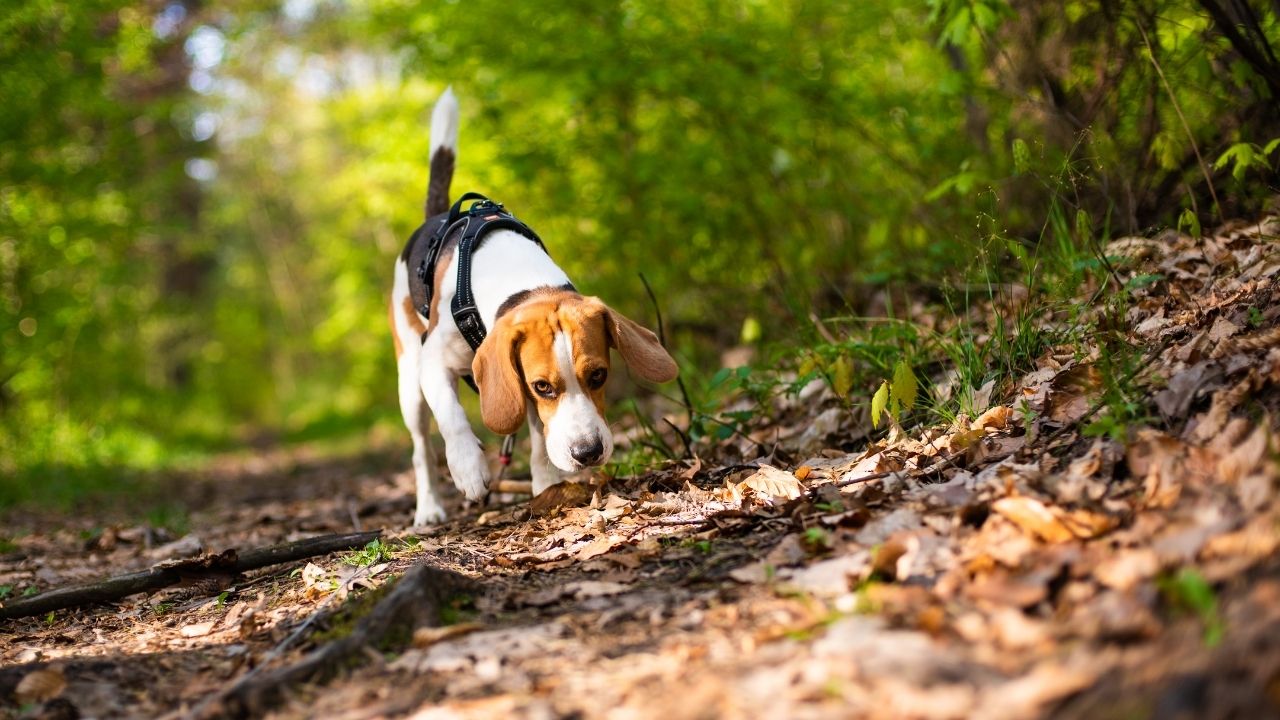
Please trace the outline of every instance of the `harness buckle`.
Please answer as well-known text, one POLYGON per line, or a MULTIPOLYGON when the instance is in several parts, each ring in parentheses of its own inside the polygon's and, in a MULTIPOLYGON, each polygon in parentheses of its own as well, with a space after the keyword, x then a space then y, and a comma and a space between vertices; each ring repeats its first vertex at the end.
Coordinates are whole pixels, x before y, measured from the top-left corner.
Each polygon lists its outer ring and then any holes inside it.
POLYGON ((502 203, 488 198, 483 198, 474 202, 468 212, 471 216, 494 212, 502 212, 504 207, 502 203))
POLYGON ((458 308, 452 313, 460 331, 466 333, 472 333, 478 330, 480 322, 479 314, 477 308, 474 305, 458 308))

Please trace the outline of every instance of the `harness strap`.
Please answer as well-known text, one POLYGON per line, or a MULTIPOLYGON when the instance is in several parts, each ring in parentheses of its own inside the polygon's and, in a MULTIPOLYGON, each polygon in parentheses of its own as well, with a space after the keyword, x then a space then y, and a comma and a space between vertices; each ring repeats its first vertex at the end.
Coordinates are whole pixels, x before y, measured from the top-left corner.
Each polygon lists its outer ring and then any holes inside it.
POLYGON ((467 193, 456 202, 450 213, 451 218, 465 200, 479 197, 466 214, 453 222, 462 224, 461 237, 455 251, 457 259, 457 277, 456 290, 451 303, 451 313, 460 333, 473 351, 477 350, 487 335, 487 330, 476 305, 472 281, 472 256, 487 234, 496 230, 507 229, 522 235, 534 242, 546 252, 545 246, 535 232, 526 225, 504 210, 502 205, 474 193, 467 193))
MULTIPOLYGON (((472 256, 487 234, 496 230, 507 229, 522 235, 535 243, 546 253, 546 247, 535 232, 504 209, 503 205, 475 192, 467 192, 458 198, 445 216, 429 230, 425 223, 417 229, 411 244, 416 243, 422 233, 429 233, 426 238, 427 246, 416 273, 423 290, 425 298, 418 310, 423 317, 429 317, 436 265, 446 237, 457 228, 460 235, 455 251, 457 262, 457 276, 456 289, 451 305, 451 314, 459 331, 473 351, 477 350, 487 335, 487 330, 476 305, 472 281, 472 256), (466 201, 475 201, 465 213, 462 208, 466 201)), ((510 463, 515 435, 504 437, 500 459, 499 479, 510 463)), ((474 392, 480 392, 472 375, 463 375, 462 379, 474 392)), ((427 340, 424 332, 422 340, 427 340)))

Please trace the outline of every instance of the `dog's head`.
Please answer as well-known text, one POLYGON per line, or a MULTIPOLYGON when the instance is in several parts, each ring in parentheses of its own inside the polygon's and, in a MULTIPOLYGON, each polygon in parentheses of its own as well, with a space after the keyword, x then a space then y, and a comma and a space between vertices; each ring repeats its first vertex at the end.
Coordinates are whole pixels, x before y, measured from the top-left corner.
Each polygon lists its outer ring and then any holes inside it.
POLYGON ((613 449, 612 435, 604 418, 604 385, 610 369, 610 348, 616 348, 633 373, 646 381, 665 382, 676 378, 678 367, 653 333, 606 306, 598 298, 584 297, 570 291, 539 293, 500 316, 477 352, 471 369, 480 391, 483 422, 494 432, 513 435, 525 418, 527 401, 533 401, 544 429, 548 456, 557 467, 567 472, 608 462, 613 449))

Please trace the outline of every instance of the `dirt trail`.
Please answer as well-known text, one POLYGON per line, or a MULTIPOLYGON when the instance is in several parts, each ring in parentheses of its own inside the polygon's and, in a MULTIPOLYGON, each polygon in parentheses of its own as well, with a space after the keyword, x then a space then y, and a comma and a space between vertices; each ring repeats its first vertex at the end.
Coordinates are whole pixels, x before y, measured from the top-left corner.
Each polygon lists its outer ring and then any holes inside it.
POLYGON ((192 481, 186 496, 204 499, 177 534, 129 524, 93 531, 100 517, 12 518, 29 528, 0 559, 0 587, 45 589, 206 550, 252 547, 320 533, 385 527, 385 551, 339 554, 203 587, 179 588, 117 604, 0 623, 0 717, 178 717, 231 711, 216 695, 254 668, 284 666, 341 635, 413 564, 426 563, 466 579, 466 591, 450 592, 436 623, 356 655, 337 677, 289 688, 270 714, 281 717, 664 717, 1079 718, 1280 717, 1280 519, 1275 458, 1280 350, 1279 222, 1271 219, 1197 239, 1180 236, 1115 241, 1116 283, 1132 288, 1122 308, 1108 304, 1106 287, 1084 297, 1078 323, 1108 328, 1134 351, 1117 364, 1101 333, 1044 353, 1035 370, 1008 387, 988 387, 990 411, 948 425, 897 431, 876 442, 851 441, 865 426, 823 387, 777 403, 774 425, 706 453, 714 458, 587 487, 564 487, 531 503, 464 509, 455 498, 454 519, 423 535, 401 532, 412 505, 412 480, 395 456, 374 464, 314 462, 192 481), (1084 425, 1127 408, 1121 433, 1086 438, 1084 425), (753 457, 756 442, 778 443, 774 457, 753 457))

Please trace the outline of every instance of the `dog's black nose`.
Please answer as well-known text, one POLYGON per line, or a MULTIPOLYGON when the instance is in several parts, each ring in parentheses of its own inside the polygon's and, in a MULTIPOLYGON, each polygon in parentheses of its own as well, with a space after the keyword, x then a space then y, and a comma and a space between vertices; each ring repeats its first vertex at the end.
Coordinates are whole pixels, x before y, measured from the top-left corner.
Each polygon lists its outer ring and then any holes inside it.
POLYGON ((571 447, 571 454, 575 461, 585 466, 591 466, 599 464, 603 457, 604 451, 603 442, 597 437, 588 441, 577 443, 571 447))

